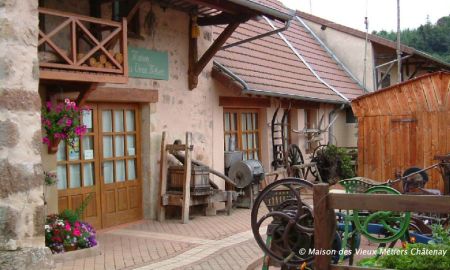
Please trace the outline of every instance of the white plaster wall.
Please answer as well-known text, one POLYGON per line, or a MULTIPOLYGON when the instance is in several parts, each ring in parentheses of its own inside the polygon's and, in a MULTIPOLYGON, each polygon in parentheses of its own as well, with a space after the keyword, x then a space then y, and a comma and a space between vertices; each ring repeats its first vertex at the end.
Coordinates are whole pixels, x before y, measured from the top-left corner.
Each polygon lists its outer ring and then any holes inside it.
MULTIPOLYGON (((321 25, 304 19, 305 22, 311 29, 326 45, 331 51, 335 53, 338 58, 353 74, 361 83, 363 82, 364 72, 364 60, 365 40, 327 27, 325 30, 321 30, 321 25)), ((373 60, 373 49, 370 41, 369 40, 367 46, 366 79, 366 87, 369 91, 373 91, 373 79, 374 81, 373 69, 374 65, 373 60)))

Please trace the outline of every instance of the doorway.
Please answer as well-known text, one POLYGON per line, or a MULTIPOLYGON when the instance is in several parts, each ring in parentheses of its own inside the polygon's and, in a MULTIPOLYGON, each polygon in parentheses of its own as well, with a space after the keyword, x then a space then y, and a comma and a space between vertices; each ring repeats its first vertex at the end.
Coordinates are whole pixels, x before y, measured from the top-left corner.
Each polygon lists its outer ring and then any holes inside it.
POLYGON ((142 219, 142 187, 140 156, 140 118, 138 105, 128 104, 89 104, 90 110, 82 115, 82 121, 87 127, 88 133, 72 145, 66 145, 63 141, 59 145, 57 155, 58 197, 58 207, 60 212, 66 209, 75 209, 92 193, 92 197, 83 215, 82 219, 88 222, 97 228, 105 228, 142 219))

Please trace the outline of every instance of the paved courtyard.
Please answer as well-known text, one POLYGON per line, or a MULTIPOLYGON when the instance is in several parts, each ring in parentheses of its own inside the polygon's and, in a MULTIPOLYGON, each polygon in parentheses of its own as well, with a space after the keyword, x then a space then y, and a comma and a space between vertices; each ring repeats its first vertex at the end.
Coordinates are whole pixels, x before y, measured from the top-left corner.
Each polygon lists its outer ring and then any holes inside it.
POLYGON ((116 228, 99 232, 98 237, 102 254, 94 257, 82 258, 67 262, 56 264, 56 269, 61 270, 72 269, 83 270, 103 269, 107 270, 120 269, 159 269, 163 270, 178 269, 245 269, 256 261, 262 256, 262 251, 258 248, 251 232, 250 221, 250 209, 235 209, 230 217, 222 213, 212 217, 196 216, 187 224, 181 224, 179 220, 168 220, 164 222, 152 221, 142 221, 116 228))

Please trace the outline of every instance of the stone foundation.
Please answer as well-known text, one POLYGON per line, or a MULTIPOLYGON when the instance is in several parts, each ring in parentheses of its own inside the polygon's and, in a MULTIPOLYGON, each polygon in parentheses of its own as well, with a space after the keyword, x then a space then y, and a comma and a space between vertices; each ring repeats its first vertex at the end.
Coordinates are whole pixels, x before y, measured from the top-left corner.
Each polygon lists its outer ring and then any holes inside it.
POLYGON ((28 270, 37 270, 50 269, 54 268, 51 251, 45 247, 41 247, 39 248, 25 248, 14 251, 0 251, 0 269, 17 270, 27 269, 28 270))
POLYGON ((40 114, 41 100, 38 93, 39 71, 37 52, 38 34, 38 0, 0 0, 0 149, 0 269, 48 269, 53 267, 51 252, 44 244, 44 226, 45 212, 43 196, 43 178, 41 155, 37 145, 41 143, 41 133, 40 114))

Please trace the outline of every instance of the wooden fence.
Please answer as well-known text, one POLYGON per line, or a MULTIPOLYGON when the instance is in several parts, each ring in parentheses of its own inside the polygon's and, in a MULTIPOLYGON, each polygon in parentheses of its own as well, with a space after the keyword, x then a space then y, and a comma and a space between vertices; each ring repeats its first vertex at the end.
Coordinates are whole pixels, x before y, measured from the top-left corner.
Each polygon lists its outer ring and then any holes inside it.
MULTIPOLYGON (((328 184, 317 184, 313 186, 314 216, 314 248, 317 250, 331 250, 331 246, 335 236, 336 220, 334 209, 351 210, 357 208, 361 210, 395 211, 402 212, 412 211, 416 212, 437 213, 450 213, 450 196, 401 195, 373 194, 337 194, 329 193, 329 188, 328 184)), ((344 270, 348 269, 363 270, 369 270, 372 268, 366 268, 351 266, 331 265, 331 256, 323 255, 316 255, 314 259, 315 269, 326 270, 344 270)))
MULTIPOLYGON (((395 178, 396 172, 401 172, 410 167, 417 166, 424 168, 436 162, 433 158, 437 155, 444 155, 450 153, 450 73, 439 72, 431 74, 360 97, 352 102, 352 108, 358 119, 358 175, 380 181, 384 181, 395 178)), ((430 171, 430 180, 425 188, 439 189, 444 193, 444 184, 438 170, 430 171)))

